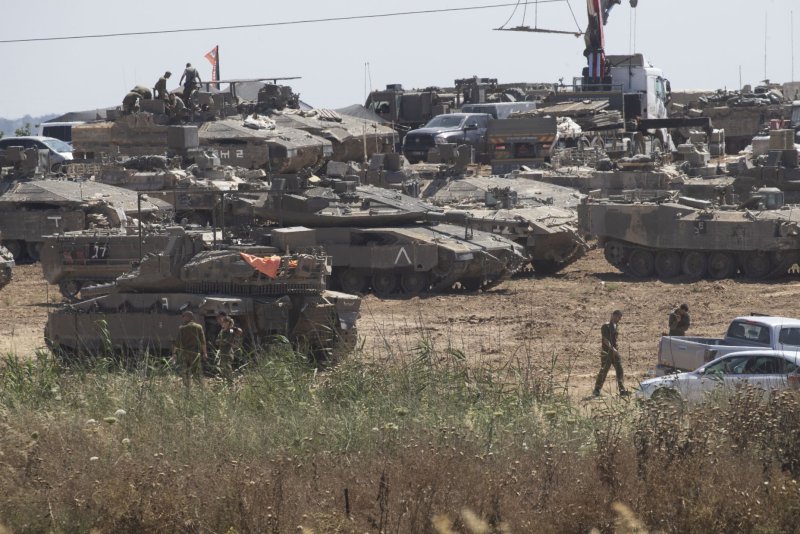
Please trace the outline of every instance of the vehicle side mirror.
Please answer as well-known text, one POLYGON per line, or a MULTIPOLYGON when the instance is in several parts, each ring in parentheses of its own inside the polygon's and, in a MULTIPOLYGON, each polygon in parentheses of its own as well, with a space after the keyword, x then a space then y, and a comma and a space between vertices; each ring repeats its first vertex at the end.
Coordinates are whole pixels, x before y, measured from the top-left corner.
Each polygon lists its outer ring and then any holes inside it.
POLYGON ((464 129, 467 130, 474 130, 478 129, 478 127, 477 123, 469 123, 471 124, 467 124, 464 129))

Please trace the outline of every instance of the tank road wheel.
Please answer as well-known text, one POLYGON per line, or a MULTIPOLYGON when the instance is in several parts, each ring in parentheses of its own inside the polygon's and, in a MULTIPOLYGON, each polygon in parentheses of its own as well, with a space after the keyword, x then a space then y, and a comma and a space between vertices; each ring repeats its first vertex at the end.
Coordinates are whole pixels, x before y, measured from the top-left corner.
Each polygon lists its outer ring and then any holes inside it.
POLYGON ((379 270, 374 273, 372 277, 372 288, 374 293, 378 296, 383 298, 392 295, 395 291, 397 287, 397 277, 393 271, 389 270, 379 270))
POLYGON ((707 266, 709 276, 713 279, 718 280, 733 277, 736 272, 736 260, 731 254, 722 252, 717 252, 710 255, 707 266))
POLYGON ((62 280, 59 284, 59 289, 62 295, 65 299, 69 301, 73 301, 77 300, 77 296, 82 288, 82 283, 77 280, 62 280))
POLYGON ((661 279, 669 279, 677 277, 681 272, 681 257, 679 253, 674 251, 661 251, 656 254, 655 261, 655 269, 661 279))
POLYGON ((655 263, 653 255, 650 251, 642 249, 637 249, 632 252, 628 265, 630 273, 634 276, 640 278, 646 278, 652 276, 654 271, 655 263))
POLYGON ((412 271, 403 273, 400 277, 400 286, 402 291, 405 296, 414 296, 428 290, 429 284, 428 272, 412 271))
POLYGON ((7 241, 3 241, 2 243, 9 251, 17 262, 20 261, 24 251, 24 242, 17 240, 9 240, 7 241))
POLYGON ((743 272, 748 278, 755 279, 761 279, 766 277, 772 270, 772 264, 769 255, 764 253, 753 252, 746 255, 742 263, 743 272))
POLYGON ((366 280, 362 273, 354 269, 346 269, 338 276, 339 284, 343 292, 354 294, 361 294, 365 292, 366 280))
POLYGON ((26 252, 29 258, 34 262, 39 261, 41 254, 41 250, 44 243, 38 242, 26 242, 26 252))
POLYGON ((707 271, 707 267, 708 259, 704 253, 695 251, 691 251, 684 255, 682 261, 682 272, 689 278, 695 280, 702 279, 705 275, 707 271))
POLYGON ((604 254, 606 261, 615 267, 620 268, 624 266, 626 253, 624 245, 618 241, 608 241, 604 247, 604 254))

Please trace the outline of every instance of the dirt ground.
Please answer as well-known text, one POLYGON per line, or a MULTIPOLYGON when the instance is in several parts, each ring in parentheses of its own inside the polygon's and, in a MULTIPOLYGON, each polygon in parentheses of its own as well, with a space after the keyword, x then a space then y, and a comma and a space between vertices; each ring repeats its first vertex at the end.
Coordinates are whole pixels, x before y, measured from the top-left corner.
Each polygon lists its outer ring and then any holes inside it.
MULTIPOLYGON (((594 251, 554 277, 512 279, 487 293, 459 293, 427 296, 408 300, 382 300, 369 295, 363 302, 359 330, 366 355, 381 360, 396 358, 411 354, 426 343, 440 350, 449 348, 461 351, 469 358, 502 361, 512 358, 530 358, 543 366, 553 365, 573 396, 589 394, 599 362, 600 326, 615 308, 623 310, 620 345, 629 384, 633 385, 655 365, 659 336, 666 330, 667 316, 674 305, 684 302, 689 303, 692 321, 689 334, 696 335, 721 336, 732 317, 754 312, 797 317, 800 279, 793 277, 767 283, 753 283, 737 280, 664 283, 656 280, 636 281, 627 278, 606 263, 600 251, 594 251)), ((17 266, 12 283, 0 290, 0 352, 30 355, 43 344, 43 330, 49 309, 61 300, 56 287, 46 285, 38 264, 17 266)), ((613 392, 613 369, 606 384, 606 392, 613 392)))

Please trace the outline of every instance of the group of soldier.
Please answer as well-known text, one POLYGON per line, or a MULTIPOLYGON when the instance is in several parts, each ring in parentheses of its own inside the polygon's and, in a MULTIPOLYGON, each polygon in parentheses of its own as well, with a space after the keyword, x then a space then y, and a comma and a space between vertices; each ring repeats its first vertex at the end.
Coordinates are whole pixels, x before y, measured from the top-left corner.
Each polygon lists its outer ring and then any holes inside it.
POLYGON ((167 81, 171 76, 171 71, 166 71, 156 82, 152 91, 148 88, 143 86, 136 86, 127 93, 122 102, 122 110, 125 115, 140 111, 140 100, 163 100, 166 114, 170 117, 171 122, 184 122, 187 117, 187 105, 191 108, 191 95, 199 88, 202 81, 198 71, 188 62, 179 82, 183 89, 181 96, 167 90, 167 81))
MULTIPOLYGON (((203 327, 195 321, 194 313, 187 310, 182 313, 182 324, 179 328, 175 344, 174 362, 187 389, 191 387, 193 380, 202 386, 204 373, 210 365, 205 333, 203 327)), ((215 364, 220 375, 229 385, 233 385, 233 373, 234 361, 238 352, 241 348, 243 337, 243 331, 235 325, 234 319, 222 311, 217 314, 217 321, 220 328, 215 341, 216 351, 216 359, 215 364)))
MULTIPOLYGON (((611 367, 614 366, 620 396, 627 396, 631 393, 625 388, 621 357, 618 348, 618 325, 623 316, 622 311, 614 310, 611 315, 609 322, 602 325, 601 330, 601 367, 596 379, 592 394, 595 398, 599 396, 607 375, 611 367)), ((684 303, 674 309, 668 316, 669 336, 684 336, 691 323, 688 304, 684 303)))

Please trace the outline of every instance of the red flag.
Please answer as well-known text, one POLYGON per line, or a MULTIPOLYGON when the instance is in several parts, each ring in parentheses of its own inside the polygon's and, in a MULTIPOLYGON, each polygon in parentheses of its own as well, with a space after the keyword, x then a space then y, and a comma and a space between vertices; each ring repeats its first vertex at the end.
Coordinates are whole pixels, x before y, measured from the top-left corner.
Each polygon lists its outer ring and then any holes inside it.
MULTIPOLYGON (((220 81, 219 72, 219 47, 217 44, 212 50, 205 54, 205 58, 211 63, 212 67, 212 81, 220 81)), ((219 84, 216 84, 216 88, 219 89, 219 84)))

